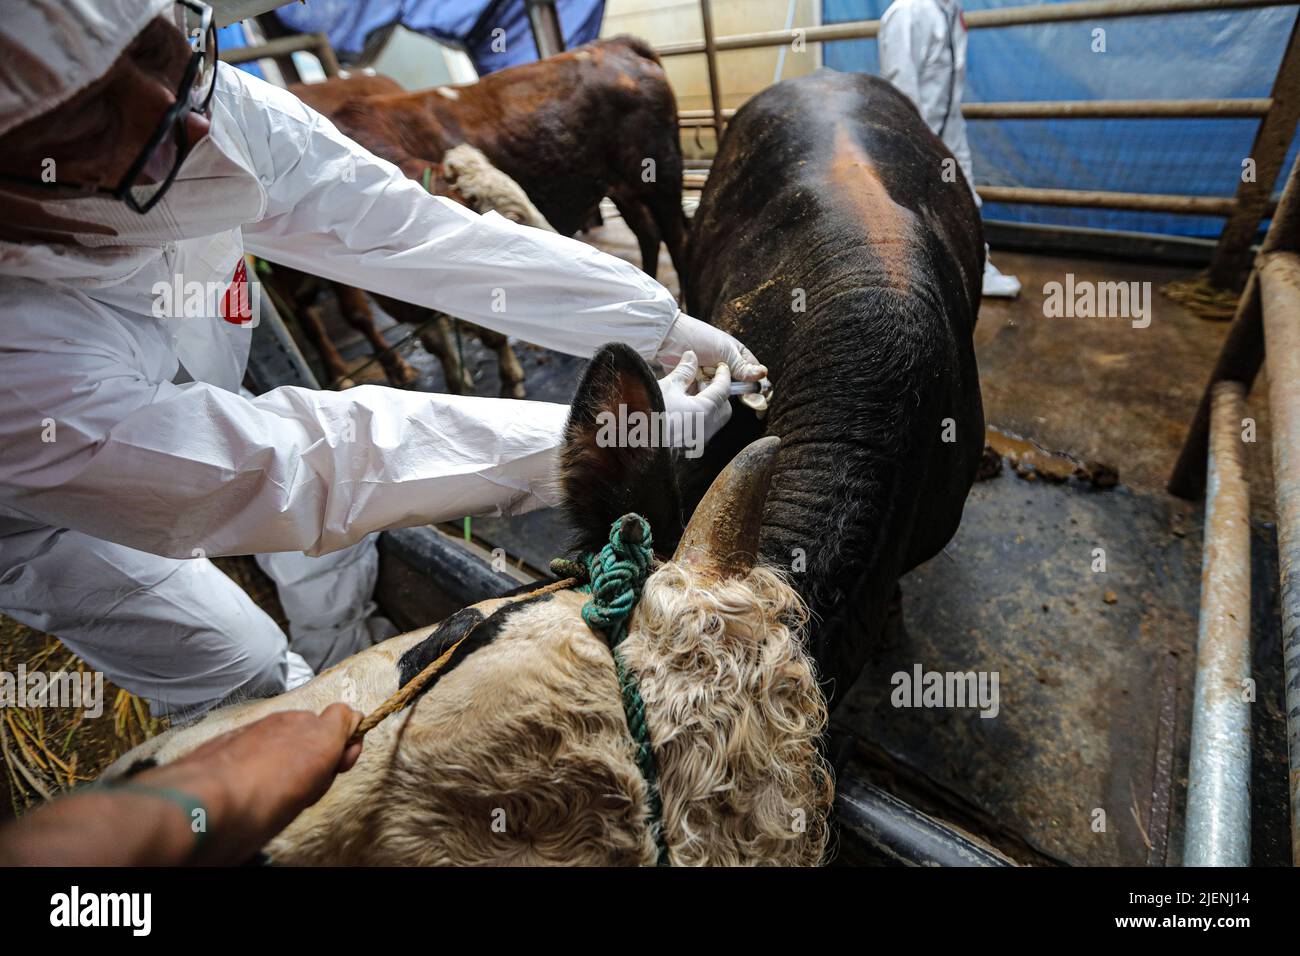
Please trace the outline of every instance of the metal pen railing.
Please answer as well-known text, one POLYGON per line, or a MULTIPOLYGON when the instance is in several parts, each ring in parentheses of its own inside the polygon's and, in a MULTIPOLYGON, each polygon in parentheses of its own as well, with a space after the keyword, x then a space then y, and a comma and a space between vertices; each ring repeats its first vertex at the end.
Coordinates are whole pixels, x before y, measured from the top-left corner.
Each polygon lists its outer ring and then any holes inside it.
POLYGON ((1250 862, 1251 705, 1246 690, 1251 674, 1251 612, 1250 501, 1241 431, 1247 390, 1238 382, 1217 382, 1212 391, 1211 441, 1207 467, 1209 491, 1205 508, 1202 582, 1192 720, 1183 863, 1188 866, 1247 866, 1250 862))
MULTIPOLYGON (((1300 19, 1292 30, 1268 98, 1121 101, 1117 100, 977 103, 963 105, 963 115, 970 119, 1175 118, 1236 117, 1261 119, 1250 155, 1255 161, 1255 177, 1238 182, 1234 198, 1145 194, 1115 191, 986 187, 977 190, 984 199, 1003 203, 1090 207, 1221 217, 1226 221, 1206 275, 1211 286, 1240 290, 1249 269, 1250 249, 1261 223, 1270 210, 1271 189, 1281 173, 1287 150, 1300 119, 1300 19)), ((685 128, 711 126, 720 133, 734 110, 723 109, 716 60, 720 52, 779 46, 795 42, 808 43, 877 38, 879 19, 716 37, 712 34, 710 0, 701 0, 701 16, 706 25, 704 39, 658 45, 655 51, 662 57, 703 54, 708 58, 710 110, 682 111, 680 121, 685 128)), ((968 12, 964 19, 969 30, 1139 16, 1185 14, 1296 5, 1296 0, 1081 0, 1074 2, 1009 7, 968 12)))
POLYGON ((1293 865, 1300 865, 1300 253, 1300 161, 1292 174, 1256 266, 1268 377, 1281 592, 1281 618, 1289 763, 1289 784, 1293 865))
POLYGON ((1243 681, 1250 676, 1250 564, 1247 498, 1238 463, 1224 461, 1241 453, 1242 402, 1261 367, 1267 362, 1281 592, 1281 618, 1289 768, 1289 798, 1293 864, 1300 865, 1300 164, 1296 162, 1237 306, 1235 316, 1172 476, 1169 490, 1183 497, 1196 497, 1208 487, 1202 605, 1185 854, 1189 861, 1209 864, 1249 862, 1249 705, 1245 703, 1243 681))
POLYGON ((326 76, 333 77, 339 74, 340 68, 337 58, 326 34, 321 33, 291 35, 269 39, 260 44, 221 50, 219 54, 222 61, 235 65, 262 59, 274 59, 302 51, 311 53, 316 56, 326 76))

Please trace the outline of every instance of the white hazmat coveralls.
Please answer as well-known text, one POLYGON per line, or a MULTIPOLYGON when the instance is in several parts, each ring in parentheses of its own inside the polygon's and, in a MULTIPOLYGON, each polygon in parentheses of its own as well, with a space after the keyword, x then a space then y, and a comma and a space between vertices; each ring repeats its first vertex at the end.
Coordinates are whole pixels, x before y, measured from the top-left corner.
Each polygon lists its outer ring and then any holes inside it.
MULTIPOLYGON (((982 201, 975 191, 971 153, 965 120, 962 114, 962 100, 967 62, 967 31, 958 0, 894 0, 882 17, 878 35, 881 76, 894 85, 916 105, 924 121, 949 149, 961 168, 977 205, 982 207, 982 201)), ((1001 275, 986 257, 984 295, 1011 296, 1018 294, 1021 285, 1014 277, 1001 275)))
MULTIPOLYGON (((0 243, 0 611, 58 637, 111 680, 146 698, 154 712, 191 716, 229 697, 274 693, 311 675, 276 625, 208 557, 282 551, 324 556, 337 581, 323 590, 340 607, 365 610, 374 582, 373 532, 472 515, 516 513, 555 501, 547 486, 568 410, 562 405, 358 387, 342 393, 284 386, 249 400, 238 393, 251 339, 251 325, 217 315, 172 320, 151 314, 159 283, 233 281, 247 252, 335 280, 433 308, 552 349, 589 357, 603 342, 622 340, 653 361, 679 312, 670 293, 635 267, 577 241, 525 227, 433 197, 390 164, 368 153, 287 92, 222 63, 212 108, 212 133, 194 148, 199 179, 185 182, 190 156, 164 201, 176 239, 89 245, 0 243), (203 180, 213 169, 235 172, 234 178, 203 180)), ((133 37, 164 4, 134 0, 58 1, 45 12, 74 7, 96 27, 133 37)), ((321 585, 320 574, 274 553, 261 564, 275 575, 291 619, 297 584, 309 612, 321 585)), ((113 199, 77 198, 51 209, 94 203, 127 234, 146 220, 113 199)), ((27 102, 0 91, 0 120, 27 102)))
POLYGON ((881 76, 892 83, 916 105, 926 123, 944 142, 958 162, 973 193, 974 187, 971 155, 961 105, 966 70, 967 34, 958 0, 895 0, 883 14, 878 35, 881 76))

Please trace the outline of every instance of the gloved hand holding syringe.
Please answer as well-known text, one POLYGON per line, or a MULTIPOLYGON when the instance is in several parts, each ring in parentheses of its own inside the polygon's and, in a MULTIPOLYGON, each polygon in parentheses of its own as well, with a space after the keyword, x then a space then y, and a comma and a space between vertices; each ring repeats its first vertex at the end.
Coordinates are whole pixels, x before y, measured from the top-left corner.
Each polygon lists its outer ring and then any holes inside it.
POLYGON ((713 381, 719 360, 727 363, 730 373, 729 395, 741 397, 742 402, 760 414, 765 414, 772 386, 766 377, 766 367, 760 364, 753 354, 731 335, 680 311, 662 343, 657 359, 666 368, 675 368, 682 357, 688 350, 704 357, 710 364, 704 366, 694 377, 694 391, 698 392, 713 381))

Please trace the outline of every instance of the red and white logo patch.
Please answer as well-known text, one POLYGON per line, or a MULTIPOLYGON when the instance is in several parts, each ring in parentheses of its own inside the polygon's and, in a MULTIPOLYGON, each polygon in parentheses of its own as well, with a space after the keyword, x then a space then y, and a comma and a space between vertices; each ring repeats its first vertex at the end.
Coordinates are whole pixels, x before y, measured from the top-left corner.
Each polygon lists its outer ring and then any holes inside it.
POLYGON ((252 297, 247 272, 246 259, 241 257, 235 270, 232 280, 221 301, 221 316, 226 322, 237 325, 250 324, 254 319, 252 297))

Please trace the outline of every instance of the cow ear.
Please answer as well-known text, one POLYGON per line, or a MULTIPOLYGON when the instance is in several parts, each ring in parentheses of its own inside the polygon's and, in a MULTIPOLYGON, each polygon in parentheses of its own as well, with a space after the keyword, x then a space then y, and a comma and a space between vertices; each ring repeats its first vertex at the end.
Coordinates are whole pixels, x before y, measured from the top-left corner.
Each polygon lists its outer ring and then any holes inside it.
POLYGON ((608 540, 611 523, 626 513, 637 512, 649 521, 657 552, 671 555, 683 528, 679 493, 668 448, 661 447, 659 423, 664 407, 658 384, 647 363, 632 349, 621 343, 604 346, 593 358, 575 394, 566 428, 560 475, 564 511, 575 534, 573 549, 579 553, 599 550, 608 540))

